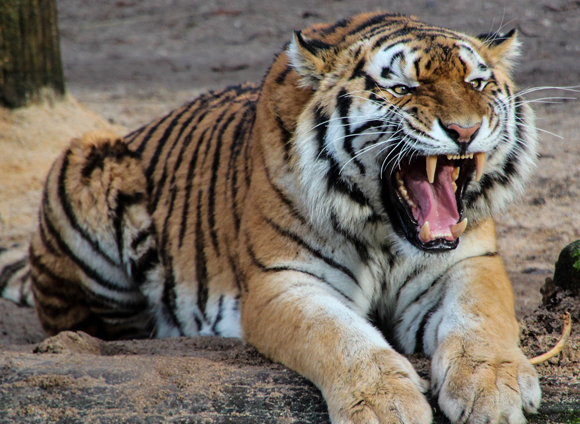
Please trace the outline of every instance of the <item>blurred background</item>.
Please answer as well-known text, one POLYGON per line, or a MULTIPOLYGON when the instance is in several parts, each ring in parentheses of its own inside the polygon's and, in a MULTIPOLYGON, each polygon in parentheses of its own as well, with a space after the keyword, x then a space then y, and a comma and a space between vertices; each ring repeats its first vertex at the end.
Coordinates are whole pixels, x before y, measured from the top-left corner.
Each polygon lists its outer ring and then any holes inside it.
POLYGON ((580 2, 572 0, 411 0, 378 1, 374 0, 294 0, 290 1, 262 0, 57 0, 62 55, 67 89, 83 103, 113 122, 132 128, 189 99, 200 91, 246 81, 260 81, 276 54, 290 38, 293 31, 321 21, 332 21, 360 12, 380 9, 415 16, 422 21, 475 35, 496 31, 507 32, 513 28, 518 30, 523 47, 515 78, 521 88, 552 85, 561 86, 577 85, 580 81, 580 2))

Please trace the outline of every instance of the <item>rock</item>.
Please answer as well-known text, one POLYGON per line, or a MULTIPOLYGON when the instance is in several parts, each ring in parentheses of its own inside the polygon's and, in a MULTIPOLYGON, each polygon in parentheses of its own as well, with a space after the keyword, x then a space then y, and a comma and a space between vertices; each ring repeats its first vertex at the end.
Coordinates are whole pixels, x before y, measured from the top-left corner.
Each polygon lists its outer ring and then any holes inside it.
POLYGON ((561 252, 555 267, 555 271, 553 280, 555 285, 571 292, 572 296, 578 296, 580 293, 580 240, 577 240, 564 248, 561 252))
POLYGON ((101 355, 101 345, 102 341, 89 335, 81 331, 77 332, 69 331, 63 331, 55 336, 48 338, 42 342, 34 349, 33 353, 71 353, 88 354, 101 355))

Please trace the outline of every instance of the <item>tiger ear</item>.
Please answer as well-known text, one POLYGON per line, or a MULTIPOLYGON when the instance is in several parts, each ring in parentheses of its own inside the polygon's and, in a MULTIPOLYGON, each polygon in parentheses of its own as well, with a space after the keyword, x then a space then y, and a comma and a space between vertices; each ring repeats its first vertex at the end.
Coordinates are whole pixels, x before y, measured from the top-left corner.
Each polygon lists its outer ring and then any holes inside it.
POLYGON ((332 46, 319 40, 311 39, 306 37, 299 31, 295 31, 292 39, 287 50, 292 65, 299 75, 303 78, 307 85, 316 89, 320 81, 331 68, 329 59, 332 50, 332 46))
POLYGON ((515 59, 520 55, 520 48, 521 44, 517 38, 517 33, 516 29, 513 29, 506 34, 493 33, 487 34, 480 34, 477 38, 481 40, 484 44, 488 53, 488 57, 491 62, 492 66, 503 66, 506 70, 510 70, 515 63, 515 59))

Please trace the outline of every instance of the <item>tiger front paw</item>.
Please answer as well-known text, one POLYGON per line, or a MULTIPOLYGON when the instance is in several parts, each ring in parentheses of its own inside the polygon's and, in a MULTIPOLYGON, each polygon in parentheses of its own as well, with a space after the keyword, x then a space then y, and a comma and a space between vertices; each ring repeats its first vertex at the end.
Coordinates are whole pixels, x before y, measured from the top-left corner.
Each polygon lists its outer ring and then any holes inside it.
POLYGON ((438 396, 439 406, 453 423, 470 424, 522 424, 527 422, 523 412, 535 413, 541 402, 541 391, 536 371, 518 348, 501 352, 486 350, 485 348, 467 349, 464 344, 455 350, 440 348, 434 356, 432 370, 432 388, 434 396, 438 396))
POLYGON ((328 405, 330 417, 333 424, 430 424, 432 420, 432 410, 423 393, 429 388, 427 382, 420 378, 410 363, 403 357, 395 352, 387 351, 382 351, 370 360, 359 363, 344 376, 341 383, 337 385, 325 394, 328 405))

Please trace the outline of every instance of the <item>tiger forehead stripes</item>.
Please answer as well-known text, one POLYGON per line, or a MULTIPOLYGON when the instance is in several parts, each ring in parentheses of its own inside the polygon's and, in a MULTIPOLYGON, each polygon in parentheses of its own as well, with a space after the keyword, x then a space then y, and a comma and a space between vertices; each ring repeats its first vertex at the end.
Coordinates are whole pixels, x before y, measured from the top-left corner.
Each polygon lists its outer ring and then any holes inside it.
MULTIPOLYGON (((541 394, 536 373, 518 347, 518 331, 510 282, 497 254, 493 214, 521 195, 536 154, 536 137, 532 112, 516 91, 509 72, 519 47, 515 32, 474 37, 378 11, 296 32, 285 50, 278 55, 261 85, 246 84, 207 94, 121 139, 109 134, 93 134, 74 141, 53 166, 46 183, 38 227, 29 250, 30 272, 37 314, 50 335, 62 330, 82 330, 104 338, 212 335, 242 337, 264 354, 304 375, 322 390, 333 423, 430 423, 433 415, 424 394, 429 389, 402 354, 420 351, 432 357, 431 393, 453 423, 525 423, 524 413, 537 410, 541 394)), ((27 280, 22 253, 12 254, 20 264, 1 268, 6 254, 0 251, 0 281, 27 280)), ((18 293, 11 282, 8 292, 18 293)))

